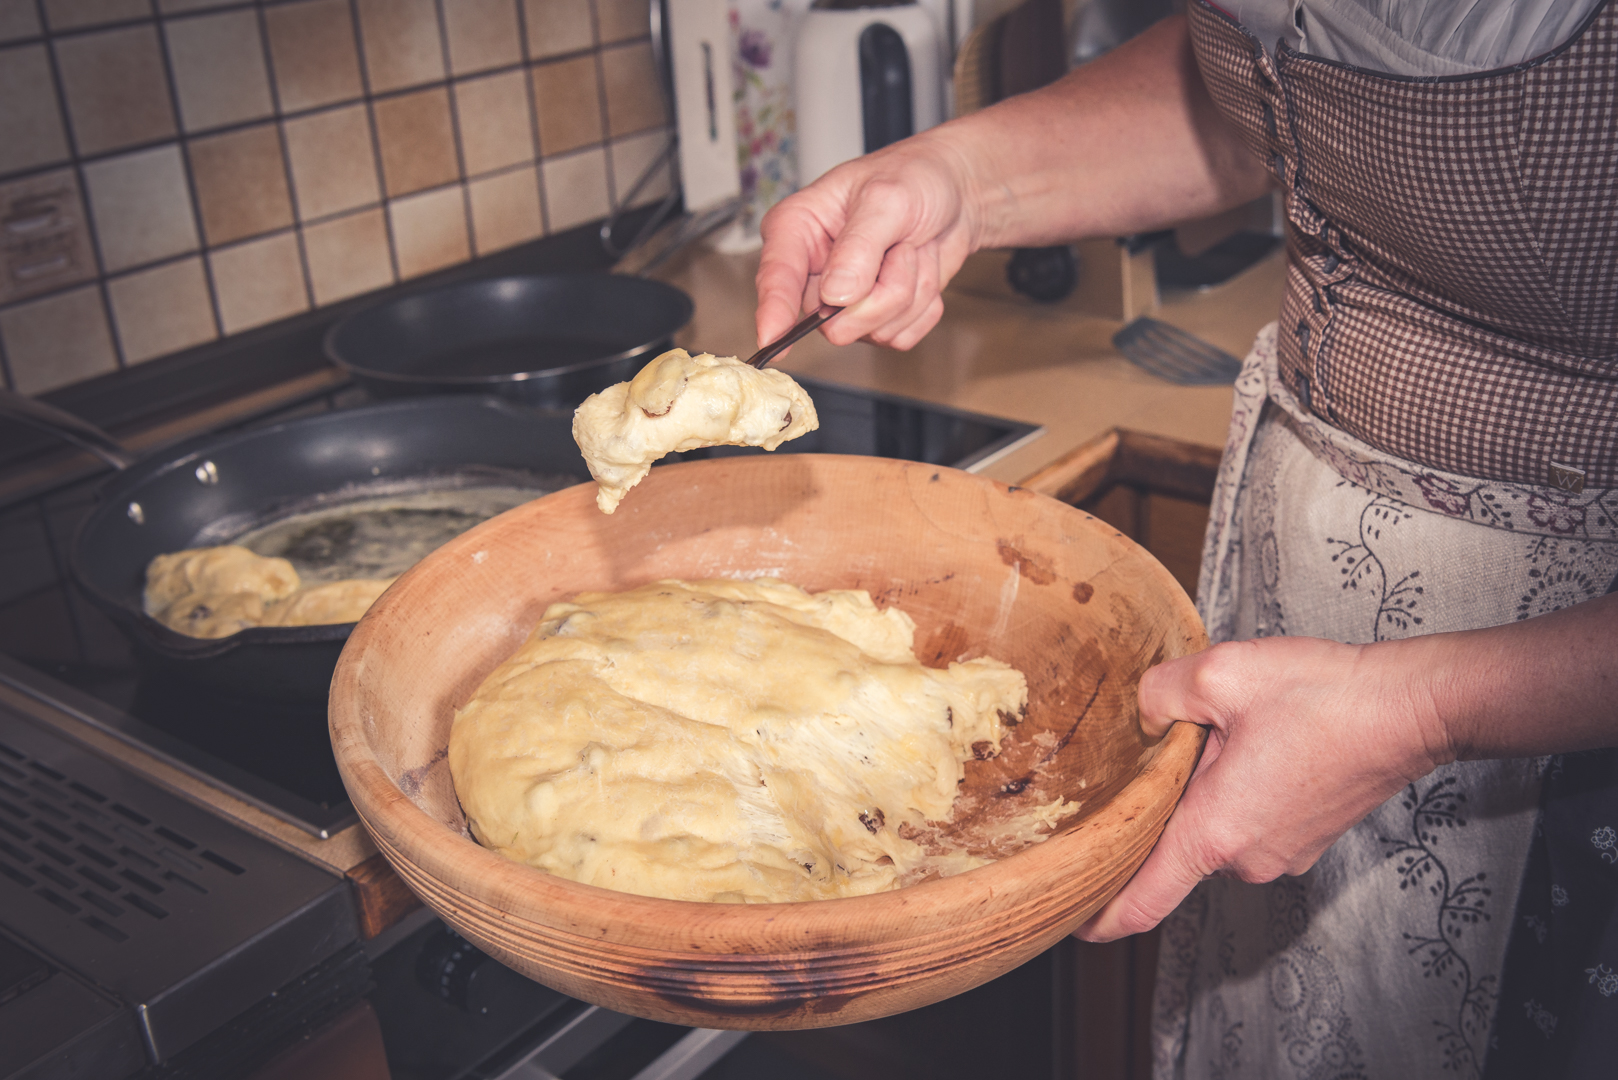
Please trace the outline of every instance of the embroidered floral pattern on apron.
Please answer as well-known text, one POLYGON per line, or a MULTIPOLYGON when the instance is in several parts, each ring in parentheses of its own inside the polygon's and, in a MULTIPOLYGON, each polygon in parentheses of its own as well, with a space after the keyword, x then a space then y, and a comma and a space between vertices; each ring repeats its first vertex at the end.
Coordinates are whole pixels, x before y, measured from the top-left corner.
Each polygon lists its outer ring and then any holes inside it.
MULTIPOLYGON (((1153 1020, 1154 1064, 1158 1077, 1296 1077, 1307 1080, 1440 1075, 1479 1076, 1486 1059, 1512 913, 1534 829, 1543 762, 1461 762, 1438 770, 1375 811, 1330 848, 1311 872, 1258 887, 1222 877, 1209 880, 1165 923, 1153 1020)), ((1197 606, 1216 641, 1290 633, 1361 643, 1512 622, 1599 596, 1618 573, 1618 540, 1572 539, 1545 529, 1488 527, 1467 516, 1356 483, 1340 474, 1303 429, 1318 422, 1279 381, 1273 326, 1261 332, 1237 382, 1232 433, 1212 506, 1197 606)), ((1360 451, 1373 477, 1415 468, 1367 447, 1360 451)))

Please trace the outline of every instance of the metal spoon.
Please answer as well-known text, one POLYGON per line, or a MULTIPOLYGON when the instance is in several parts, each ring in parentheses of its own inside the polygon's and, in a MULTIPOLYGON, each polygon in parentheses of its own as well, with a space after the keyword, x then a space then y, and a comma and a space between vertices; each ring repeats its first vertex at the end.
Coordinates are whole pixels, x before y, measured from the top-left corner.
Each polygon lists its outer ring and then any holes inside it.
POLYGON ((818 310, 806 317, 794 326, 783 336, 773 343, 762 348, 745 361, 748 365, 761 368, 788 348, 840 312, 843 308, 823 304, 818 310))

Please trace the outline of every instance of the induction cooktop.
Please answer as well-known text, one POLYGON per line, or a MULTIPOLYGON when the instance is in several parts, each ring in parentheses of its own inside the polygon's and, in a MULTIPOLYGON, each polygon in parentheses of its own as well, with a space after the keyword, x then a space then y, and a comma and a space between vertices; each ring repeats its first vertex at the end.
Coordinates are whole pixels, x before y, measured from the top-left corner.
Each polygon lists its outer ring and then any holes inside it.
MULTIPOLYGON (((293 704, 234 697, 139 671, 121 634, 65 580, 67 544, 77 524, 93 507, 99 480, 53 492, 0 511, 0 654, 0 682, 62 709, 317 836, 328 837, 355 820, 330 750, 324 704, 293 704)), ((810 379, 799 379, 816 403, 821 428, 775 452, 862 454, 979 470, 1043 432, 1031 425, 810 379)), ((674 456, 674 460, 763 452, 755 448, 721 447, 674 456)), ((536 423, 570 423, 566 414, 536 413, 536 423)), ((357 404, 364 399, 348 394, 330 403, 357 404)), ((557 471, 545 462, 535 461, 536 470, 557 471)))

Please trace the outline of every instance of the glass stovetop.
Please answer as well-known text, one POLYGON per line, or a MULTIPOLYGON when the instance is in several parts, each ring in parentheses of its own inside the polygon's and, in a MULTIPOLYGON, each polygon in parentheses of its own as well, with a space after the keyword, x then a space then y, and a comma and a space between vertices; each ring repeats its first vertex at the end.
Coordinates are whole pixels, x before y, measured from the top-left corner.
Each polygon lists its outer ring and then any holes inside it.
MULTIPOLYGON (((94 504, 97 481, 84 483, 0 510, 0 680, 77 714, 105 731, 137 744, 189 772, 206 777, 265 810, 319 836, 330 835, 355 820, 329 747, 324 704, 292 704, 230 697, 182 682, 141 673, 119 631, 66 582, 67 541, 94 504)), ((800 380, 816 403, 822 427, 777 452, 823 452, 874 455, 977 470, 1041 433, 1034 426, 808 379, 800 380)), ((728 447, 679 455, 682 459, 762 452, 728 447)))

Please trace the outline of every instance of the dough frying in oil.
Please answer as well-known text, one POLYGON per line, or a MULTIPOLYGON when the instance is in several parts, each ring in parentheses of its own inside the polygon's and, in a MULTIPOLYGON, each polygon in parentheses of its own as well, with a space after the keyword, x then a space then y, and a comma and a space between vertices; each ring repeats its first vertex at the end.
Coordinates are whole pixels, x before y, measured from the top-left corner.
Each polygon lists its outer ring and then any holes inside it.
POLYGON ((967 758, 994 753, 1002 739, 1002 715, 1019 716, 1027 701, 1026 680, 1018 671, 986 657, 932 670, 914 659, 912 620, 895 607, 880 611, 864 591, 809 593, 788 583, 761 581, 658 582, 619 594, 588 594, 551 606, 527 642, 489 676, 454 720, 449 747, 451 775, 475 838, 508 857, 576 881, 643 895, 701 901, 772 902, 860 895, 897 887, 931 873, 959 872, 986 861, 971 856, 930 854, 909 838, 928 821, 948 821, 967 758))
POLYGON ((587 398, 576 411, 572 429, 590 472, 599 484, 597 504, 604 513, 613 513, 628 490, 646 476, 653 462, 669 453, 716 445, 754 445, 769 450, 818 428, 818 418, 809 396, 786 373, 773 369, 756 369, 732 357, 692 356, 682 349, 672 349, 651 362, 629 382, 617 384, 587 398))
POLYGON ((262 556, 236 544, 179 551, 157 556, 148 565, 143 601, 145 612, 172 629, 197 638, 221 638, 254 626, 297 626, 339 624, 357 621, 393 580, 350 579, 302 588, 300 576, 288 559, 262 556))

